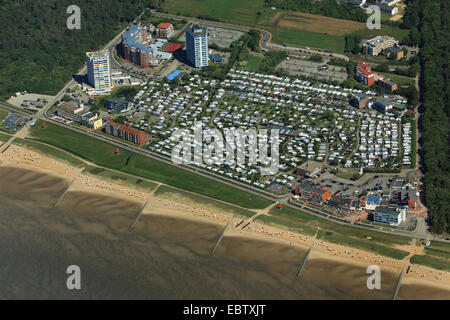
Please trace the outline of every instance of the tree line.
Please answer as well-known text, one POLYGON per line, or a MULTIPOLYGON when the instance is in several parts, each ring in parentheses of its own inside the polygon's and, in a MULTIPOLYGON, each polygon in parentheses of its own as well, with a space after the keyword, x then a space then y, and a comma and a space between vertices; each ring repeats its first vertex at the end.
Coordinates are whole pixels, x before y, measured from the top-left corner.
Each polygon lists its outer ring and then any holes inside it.
POLYGON ((419 35, 421 74, 421 96, 420 94, 422 116, 419 125, 423 133, 420 141, 422 146, 423 166, 425 172, 424 183, 426 204, 429 210, 429 220, 433 233, 450 232, 450 175, 449 146, 449 100, 450 92, 449 77, 450 73, 449 66, 449 43, 448 36, 449 32, 450 10, 449 2, 445 0, 409 0, 404 18, 405 23, 419 35))
POLYGON ((25 90, 45 94, 56 94, 71 77, 75 73, 80 69, 85 61, 85 52, 100 49, 123 28, 137 17, 144 9, 152 4, 152 0, 104 0, 100 1, 80 0, 75 1, 81 12, 81 29, 68 30, 66 22, 70 15, 66 11, 68 6, 75 3, 70 0, 0 0, 0 67, 0 99, 4 99, 16 92, 25 90))

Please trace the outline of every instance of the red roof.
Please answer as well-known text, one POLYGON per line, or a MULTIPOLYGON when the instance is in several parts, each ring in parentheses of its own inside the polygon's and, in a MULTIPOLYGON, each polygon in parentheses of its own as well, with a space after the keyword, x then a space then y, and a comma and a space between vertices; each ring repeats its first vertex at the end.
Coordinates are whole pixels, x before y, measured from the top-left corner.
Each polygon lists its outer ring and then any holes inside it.
POLYGON ((166 29, 170 27, 171 25, 171 23, 159 23, 157 26, 157 28, 162 29, 166 29))
POLYGON ((133 134, 138 135, 145 135, 145 132, 142 131, 132 127, 128 125, 119 124, 111 121, 107 121, 113 126, 118 126, 120 130, 126 131, 133 134))
POLYGON ((163 51, 166 52, 173 52, 179 49, 180 47, 181 49, 181 44, 176 43, 172 43, 170 44, 169 44, 167 48, 163 51))

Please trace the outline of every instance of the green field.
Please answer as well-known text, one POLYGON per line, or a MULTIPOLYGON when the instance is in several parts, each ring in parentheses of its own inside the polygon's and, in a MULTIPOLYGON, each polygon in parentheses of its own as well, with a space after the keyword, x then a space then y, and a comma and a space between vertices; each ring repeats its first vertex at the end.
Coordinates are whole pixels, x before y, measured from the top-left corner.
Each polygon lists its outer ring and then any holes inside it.
POLYGON ((345 44, 345 36, 326 35, 302 30, 280 27, 275 29, 271 28, 266 28, 271 32, 273 36, 272 41, 283 45, 288 45, 304 47, 309 47, 313 49, 323 49, 332 50, 336 52, 344 52, 345 44))
POLYGON ((270 217, 261 215, 254 219, 273 225, 278 225, 286 228, 289 230, 309 235, 313 235, 319 227, 318 239, 365 250, 397 259, 401 259, 407 256, 408 252, 391 247, 394 245, 404 245, 410 242, 409 238, 384 233, 361 229, 349 226, 337 224, 308 214, 293 208, 285 207, 280 210, 275 208, 270 211, 270 217))
POLYGON ((410 258, 411 263, 415 264, 424 265, 433 268, 446 271, 450 271, 450 260, 437 258, 432 256, 431 256, 427 255, 415 255, 410 258))
POLYGON ((393 37, 400 41, 401 40, 408 35, 408 30, 381 24, 381 29, 373 29, 363 28, 359 30, 352 33, 352 34, 356 35, 360 35, 363 39, 369 39, 375 37, 379 35, 388 35, 393 37))
POLYGON ((264 215, 260 215, 255 219, 265 224, 276 227, 279 226, 285 227, 287 230, 305 235, 312 236, 316 233, 317 228, 316 228, 305 223, 298 219, 296 219, 290 216, 280 215, 269 215, 271 216, 264 215))
POLYGON ((255 212, 226 203, 210 198, 197 194, 188 192, 171 187, 163 185, 156 190, 155 195, 158 196, 168 197, 177 199, 181 197, 189 199, 193 201, 199 205, 208 205, 233 213, 233 214, 242 218, 248 218, 256 214, 255 212))
POLYGON ((396 74, 383 72, 382 74, 386 77, 390 79, 398 84, 398 86, 404 86, 415 85, 415 79, 413 78, 408 77, 399 75, 396 74))
POLYGON ((156 160, 125 150, 121 150, 120 154, 115 154, 116 146, 68 129, 49 123, 46 128, 41 128, 42 121, 38 121, 36 125, 31 129, 32 138, 55 146, 68 151, 95 164, 152 180, 157 181, 183 189, 208 196, 244 207, 261 209, 267 207, 272 202, 263 198, 240 190, 235 188, 195 174, 160 161, 156 160))
POLYGON ((372 242, 371 240, 364 240, 355 236, 340 232, 335 232, 324 230, 320 230, 318 234, 318 239, 324 240, 330 242, 348 246, 372 252, 389 257, 395 258, 400 260, 404 258, 408 255, 407 251, 396 249, 386 245, 382 245, 376 242, 372 242))
POLYGON ((0 132, 0 141, 4 142, 8 141, 11 137, 11 136, 0 132))
POLYGON ((243 65, 242 64, 242 69, 252 72, 258 72, 260 66, 263 59, 262 57, 257 55, 251 54, 250 53, 247 60, 247 64, 243 65))
POLYGON ((164 3, 163 8, 170 13, 184 16, 210 18, 217 19, 223 22, 242 25, 252 26, 257 24, 259 16, 256 14, 263 11, 264 0, 165 0, 164 3))

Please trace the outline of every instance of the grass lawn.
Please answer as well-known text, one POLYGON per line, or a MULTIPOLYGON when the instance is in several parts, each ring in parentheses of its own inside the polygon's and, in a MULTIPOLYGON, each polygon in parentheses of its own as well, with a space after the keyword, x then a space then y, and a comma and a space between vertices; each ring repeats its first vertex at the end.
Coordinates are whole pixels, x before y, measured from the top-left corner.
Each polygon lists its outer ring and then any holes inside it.
POLYGON ((429 247, 428 248, 432 249, 436 249, 444 251, 450 252, 450 244, 443 242, 435 241, 431 241, 431 243, 429 247))
POLYGON ((306 235, 313 236, 316 232, 316 228, 301 222, 297 219, 290 217, 292 216, 280 215, 277 216, 273 215, 269 216, 265 215, 260 215, 254 220, 256 221, 258 220, 265 224, 270 225, 276 227, 280 226, 285 228, 290 231, 295 232, 306 235))
POLYGON ((11 137, 11 136, 0 132, 0 141, 4 142, 8 141, 11 137))
POLYGON ((411 257, 411 263, 423 265, 442 270, 450 271, 450 244, 442 242, 435 241, 431 241, 430 247, 425 247, 425 255, 415 255, 411 257))
POLYGON ((40 125, 45 122, 39 121, 31 130, 32 138, 55 146, 68 151, 96 164, 104 167, 121 171, 134 175, 157 181, 183 189, 215 198, 248 208, 264 208, 270 205, 271 201, 210 179, 187 171, 154 159, 149 158, 126 150, 121 150, 120 154, 115 154, 116 146, 85 135, 56 125, 52 123, 47 123, 47 127, 43 129, 40 125))
POLYGON ((346 179, 351 179, 355 174, 359 174, 359 169, 357 168, 339 168, 339 170, 336 174, 336 176, 346 179))
POLYGON ((439 258, 443 258, 449 260, 450 260, 450 251, 443 250, 429 247, 425 247, 425 251, 427 255, 433 256, 439 258))
POLYGON ((423 265, 437 269, 446 271, 450 271, 450 260, 437 258, 427 255, 413 255, 410 259, 411 263, 416 264, 423 265))
POLYGON ((155 195, 158 196, 169 197, 174 199, 185 198, 191 200, 197 204, 202 205, 213 206, 225 211, 231 212, 231 213, 242 218, 248 218, 256 214, 255 212, 235 206, 231 204, 226 203, 209 198, 202 195, 188 192, 171 187, 162 185, 156 190, 155 195))
POLYGON ((356 236, 351 235, 351 233, 348 234, 339 232, 334 232, 326 230, 320 230, 318 234, 318 239, 324 240, 342 245, 347 245, 351 247, 357 248, 397 259, 402 259, 409 255, 407 251, 396 249, 386 245, 380 245, 379 243, 373 242, 370 240, 363 240, 356 236))
POLYGON ((241 66, 242 68, 243 69, 252 72, 258 72, 259 68, 260 65, 263 59, 261 56, 252 54, 249 54, 247 61, 247 64, 241 66))
POLYGON ((415 85, 415 79, 410 77, 403 76, 391 73, 388 73, 384 72, 383 75, 388 78, 395 82, 400 86, 415 85))
POLYGON ((279 27, 275 28, 274 27, 270 28, 266 28, 273 34, 272 42, 280 44, 304 47, 309 47, 313 49, 324 49, 342 53, 344 52, 345 44, 345 40, 344 36, 340 36, 326 35, 308 31, 300 30, 292 28, 279 27))
POLYGON ((408 30, 381 24, 381 29, 369 29, 365 27, 352 33, 352 34, 356 34, 361 36, 364 39, 369 39, 375 37, 379 35, 388 35, 393 37, 400 41, 405 37, 407 36, 409 31, 408 30))

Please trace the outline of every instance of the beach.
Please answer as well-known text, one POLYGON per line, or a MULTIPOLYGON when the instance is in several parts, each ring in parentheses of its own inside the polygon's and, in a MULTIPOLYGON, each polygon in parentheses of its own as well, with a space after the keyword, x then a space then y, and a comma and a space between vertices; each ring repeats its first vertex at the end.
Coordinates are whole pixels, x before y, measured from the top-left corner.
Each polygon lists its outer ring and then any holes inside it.
MULTIPOLYGON (((0 211, 2 245, 0 251, 9 263, 1 267, 2 288, 0 298, 83 299, 95 298, 206 299, 391 299, 400 273, 404 273, 397 299, 450 299, 450 276, 447 272, 416 265, 405 275, 405 271, 410 264, 406 259, 401 261, 361 250, 318 240, 312 237, 253 222, 244 229, 238 226, 243 219, 209 205, 198 205, 191 199, 176 194, 157 196, 150 190, 139 189, 121 182, 101 179, 97 176, 83 173, 81 169, 12 144, 0 157, 0 189, 3 206, 0 211), (86 285, 80 292, 70 291, 65 287, 66 267, 78 263, 86 276, 86 285), (381 290, 368 290, 366 268, 372 264, 378 264, 382 270, 381 290), (296 276, 309 247, 311 251, 300 278, 296 276), (212 250, 221 232, 229 222, 223 238, 213 255, 212 250)), ((421 248, 413 245, 398 247, 413 253, 420 253, 421 248)))

